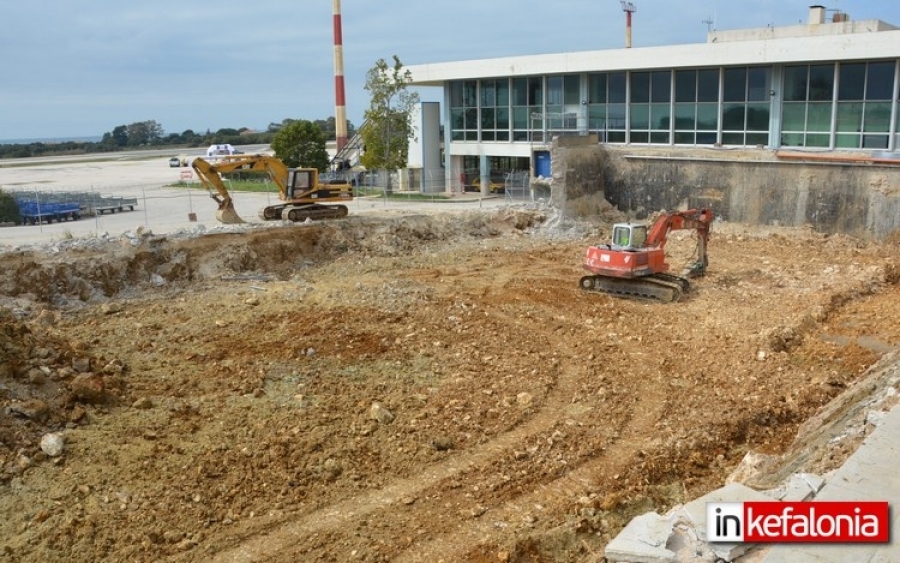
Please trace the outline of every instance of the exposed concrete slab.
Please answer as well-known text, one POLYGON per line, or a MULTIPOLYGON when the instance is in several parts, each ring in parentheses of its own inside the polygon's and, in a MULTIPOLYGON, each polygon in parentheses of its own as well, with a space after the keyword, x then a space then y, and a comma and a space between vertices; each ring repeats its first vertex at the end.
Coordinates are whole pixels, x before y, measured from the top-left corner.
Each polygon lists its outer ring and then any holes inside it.
MULTIPOLYGON (((731 483, 684 505, 683 509, 689 521, 693 524, 695 533, 700 541, 706 542, 707 538, 706 531, 707 524, 706 511, 706 504, 712 502, 772 501, 772 498, 761 492, 757 491, 739 483, 731 483)), ((717 557, 726 561, 733 561, 753 548, 755 544, 717 543, 708 543, 709 547, 717 557)))
POLYGON ((718 502, 772 501, 771 497, 739 483, 731 483, 694 500, 684 505, 683 509, 690 520, 693 524, 698 537, 701 541, 707 541, 706 528, 707 524, 706 515, 706 503, 718 502))
POLYGON ((677 560, 674 552, 665 547, 672 533, 673 523, 671 519, 652 512, 634 518, 606 547, 605 554, 607 560, 613 562, 642 563, 675 563, 677 560))
POLYGON ((825 481, 822 477, 808 473, 798 473, 792 475, 785 484, 775 489, 763 492, 773 499, 788 502, 798 502, 810 500, 819 492, 824 485, 825 481))
MULTIPOLYGON (((815 500, 850 501, 874 500, 895 503, 900 500, 900 435, 900 408, 894 408, 891 412, 884 415, 874 431, 833 475, 818 494, 815 500)), ((900 519, 897 515, 897 506, 891 506, 891 542, 886 544, 779 544, 771 546, 761 563, 900 563, 900 519)))

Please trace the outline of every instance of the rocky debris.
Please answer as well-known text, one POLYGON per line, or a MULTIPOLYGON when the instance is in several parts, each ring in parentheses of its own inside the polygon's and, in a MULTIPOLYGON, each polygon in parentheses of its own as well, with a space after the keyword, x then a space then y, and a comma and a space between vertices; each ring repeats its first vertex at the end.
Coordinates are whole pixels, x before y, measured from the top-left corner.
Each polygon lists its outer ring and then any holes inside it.
POLYGON ((85 406, 104 404, 125 389, 121 376, 125 365, 120 361, 110 361, 90 355, 82 344, 68 342, 51 330, 53 326, 41 321, 47 317, 43 313, 30 324, 7 311, 0 309, 0 412, 0 479, 1 483, 31 467, 41 455, 52 458, 62 455, 65 440, 61 430, 70 425, 84 424, 85 418, 85 406), (106 365, 99 373, 92 371, 94 365, 106 365))
POLYGON ((64 434, 57 432, 45 434, 40 441, 40 448, 48 457, 58 457, 63 454, 65 443, 65 438, 64 434))
POLYGON ((137 399, 133 404, 132 402, 132 408, 143 410, 151 409, 154 405, 152 400, 146 397, 142 397, 137 399))
MULTIPOLYGON (((796 467, 797 451, 780 456, 748 452, 737 467, 728 477, 725 486, 673 509, 663 516, 651 512, 633 519, 607 546, 606 559, 612 562, 651 563, 683 561, 709 562, 738 561, 760 559, 749 552, 759 547, 752 544, 707 543, 707 502, 777 501, 792 502, 812 501, 823 492, 828 480, 833 478, 845 488, 849 479, 855 483, 866 482, 868 472, 880 473, 894 463, 892 459, 874 460, 886 445, 894 443, 894 433, 878 438, 868 433, 873 444, 862 463, 857 458, 862 452, 857 452, 827 478, 808 472, 793 473, 773 488, 760 491, 746 486, 742 482, 771 482, 771 476, 780 474, 779 466, 796 467)), ((900 379, 895 354, 891 354, 869 370, 869 375, 857 384, 866 386, 868 393, 862 396, 853 388, 847 390, 823 411, 830 420, 810 437, 808 428, 801 429, 799 444, 806 443, 806 448, 816 448, 818 434, 831 435, 846 433, 847 427, 861 423, 877 427, 890 416, 893 424, 888 431, 895 433, 900 426, 900 411, 888 413, 881 409, 890 409, 897 403, 895 386, 900 379), (835 416, 843 410, 845 416, 835 416)), ((873 490, 882 490, 884 484, 874 481, 867 486, 873 490)), ((811 467, 815 458, 801 456, 811 467)), ((892 454, 888 451, 882 458, 890 458, 892 454)), ((861 499, 865 495, 857 491, 861 499)))
POLYGON ((97 374, 87 373, 82 373, 73 378, 69 385, 72 395, 76 400, 91 404, 103 404, 107 399, 107 392, 103 378, 97 374))
POLYGON ((434 438, 431 442, 432 447, 438 451, 445 451, 449 450, 453 448, 453 439, 448 436, 441 436, 434 438))
MULTIPOLYGON (((877 355, 854 344, 867 335, 898 344, 896 295, 864 292, 873 266, 895 259, 896 250, 776 229, 748 230, 726 224, 714 226, 713 266, 688 299, 672 307, 584 295, 576 288, 586 235, 605 241, 604 225, 576 225, 534 210, 448 217, 401 216, 210 233, 210 237, 148 237, 135 246, 130 239, 98 250, 1 256, 0 287, 20 293, 0 298, 17 309, 12 316, 40 336, 15 367, 0 361, 0 407, 38 397, 49 405, 44 423, 16 413, 0 417, 17 428, 0 440, 1 483, 16 494, 0 495, 0 536, 9 537, 10 558, 37 561, 68 556, 74 560, 183 561, 227 559, 231 548, 252 554, 254 541, 277 560, 416 560, 599 561, 604 547, 634 515, 651 510, 665 520, 671 507, 718 486, 747 451, 784 452, 801 423, 854 381, 877 355), (78 447, 52 459, 37 444, 47 432, 62 432, 78 447), (70 384, 80 376, 85 383, 77 399, 70 384), (104 314, 101 304, 122 304, 119 312, 104 314), (823 330, 847 339, 824 341, 823 330), (47 325, 34 321, 43 309, 47 325)), ((671 537, 656 548, 711 557, 684 519, 673 522, 671 537)), ((786 482, 783 499, 802 492, 801 482, 786 482)), ((866 413, 863 434, 879 421, 866 413)))
POLYGON ((123 310, 121 303, 111 302, 109 303, 104 303, 100 308, 100 312, 107 315, 119 313, 123 310))
POLYGON ((378 402, 373 402, 369 410, 369 417, 372 419, 377 421, 381 424, 390 424, 394 419, 393 413, 378 402))
POLYGON ((47 418, 49 411, 49 407, 46 402, 40 399, 29 399, 22 401, 13 401, 8 404, 4 410, 7 415, 19 416, 28 419, 40 422, 47 418))

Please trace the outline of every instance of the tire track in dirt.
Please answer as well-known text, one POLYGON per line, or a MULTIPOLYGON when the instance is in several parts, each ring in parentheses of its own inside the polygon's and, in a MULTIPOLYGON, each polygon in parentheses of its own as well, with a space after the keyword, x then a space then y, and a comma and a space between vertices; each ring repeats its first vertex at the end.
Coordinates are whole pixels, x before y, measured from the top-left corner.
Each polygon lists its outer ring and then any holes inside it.
MULTIPOLYGON (((426 470, 419 476, 400 480, 378 490, 359 495, 332 506, 306 514, 290 522, 277 525, 277 529, 257 534, 240 545, 219 553, 211 560, 217 562, 241 562, 278 560, 285 555, 305 537, 335 529, 347 529, 351 523, 365 518, 381 510, 385 510, 441 482, 448 481, 470 470, 485 466, 524 441, 529 437, 550 429, 560 419, 573 395, 577 393, 584 368, 574 365, 562 365, 556 383, 539 412, 528 421, 474 450, 457 456, 426 470)), ((499 316, 504 316, 509 323, 521 322, 506 313, 494 312, 499 316)), ((536 323, 528 323, 531 328, 540 328, 549 335, 552 331, 536 323)), ((565 348, 565 356, 573 356, 573 350, 565 348)))
MULTIPOLYGON (((351 524, 393 507, 437 484, 451 480, 471 470, 477 472, 524 442, 530 437, 550 429, 565 416, 572 397, 579 392, 578 383, 583 380, 585 369, 579 360, 579 352, 569 347, 560 349, 563 357, 572 359, 564 361, 556 384, 544 406, 532 419, 472 452, 463 454, 429 469, 419 476, 398 481, 379 490, 357 496, 335 505, 309 513, 270 532, 259 534, 239 546, 218 554, 212 561, 272 561, 288 555, 304 538, 334 530, 350 529, 351 524)), ((598 473, 623 470, 644 443, 630 437, 645 435, 657 420, 664 402, 653 396, 653 382, 647 382, 634 392, 639 396, 652 396, 648 403, 635 405, 633 416, 619 433, 620 437, 609 443, 605 453, 554 481, 489 511, 491 518, 476 520, 430 541, 417 544, 401 556, 397 561, 419 561, 458 560, 474 545, 498 534, 493 522, 500 520, 513 520, 525 511, 523 507, 539 504, 556 509, 572 502, 596 485, 595 478, 598 473)), ((517 322, 508 314, 503 314, 510 323, 517 322)))
MULTIPOLYGON (((539 506, 542 512, 559 513, 581 496, 596 491, 598 479, 604 474, 623 472, 627 466, 632 464, 637 452, 645 446, 648 440, 640 437, 648 435, 664 410, 666 402, 661 399, 653 381, 634 380, 639 385, 632 393, 644 399, 633 407, 634 416, 627 421, 618 438, 608 444, 603 454, 584 463, 556 480, 542 485, 487 512, 490 516, 471 520, 456 529, 430 541, 413 545, 400 556, 394 559, 397 563, 460 561, 477 545, 499 541, 498 523, 509 524, 502 526, 515 534, 515 523, 524 525, 523 516, 532 512, 539 506)), ((566 357, 579 357, 575 350, 566 349, 566 357)), ((579 369, 575 366, 569 366, 564 372, 573 373, 579 369)), ((578 375, 566 378, 578 380, 578 375)))
MULTIPOLYGON (((523 524, 522 516, 534 511, 534 507, 539 506, 549 514, 560 513, 575 500, 589 491, 596 490, 597 479, 605 472, 622 470, 634 460, 639 450, 648 444, 649 439, 634 439, 636 437, 652 435, 651 431, 665 407, 665 402, 655 395, 635 406, 635 416, 622 431, 622 437, 608 446, 603 455, 580 466, 567 474, 489 512, 490 516, 468 521, 456 529, 430 541, 413 545, 393 561, 397 563, 419 563, 463 561, 476 545, 501 544, 503 534, 498 525, 502 523, 514 528, 510 535, 515 535, 514 523, 523 524)), ((821 328, 824 322, 841 312, 847 305, 884 289, 877 277, 830 293, 824 300, 824 305, 811 308, 811 312, 781 330, 797 335, 798 340, 821 328)), ((659 392, 654 385, 635 379, 644 384, 634 393, 641 397, 659 392)))

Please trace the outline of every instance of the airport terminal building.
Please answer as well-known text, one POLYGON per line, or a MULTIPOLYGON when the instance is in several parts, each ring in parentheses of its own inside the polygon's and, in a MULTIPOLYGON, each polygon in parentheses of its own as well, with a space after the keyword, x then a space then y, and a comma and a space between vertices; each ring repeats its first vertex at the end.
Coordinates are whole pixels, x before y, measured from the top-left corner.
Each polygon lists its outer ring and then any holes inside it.
POLYGON ((900 28, 879 20, 852 21, 848 14, 811 5, 807 25, 709 32, 705 43, 643 48, 628 48, 415 65, 410 66, 414 86, 442 87, 443 101, 429 120, 426 110, 419 135, 427 141, 438 121, 444 125, 441 171, 450 190, 477 175, 482 183, 509 172, 526 171, 531 178, 553 175, 552 139, 566 137, 587 137, 609 148, 623 147, 637 155, 643 149, 677 150, 681 155, 719 150, 814 153, 824 157, 846 155, 889 164, 900 155, 900 28))

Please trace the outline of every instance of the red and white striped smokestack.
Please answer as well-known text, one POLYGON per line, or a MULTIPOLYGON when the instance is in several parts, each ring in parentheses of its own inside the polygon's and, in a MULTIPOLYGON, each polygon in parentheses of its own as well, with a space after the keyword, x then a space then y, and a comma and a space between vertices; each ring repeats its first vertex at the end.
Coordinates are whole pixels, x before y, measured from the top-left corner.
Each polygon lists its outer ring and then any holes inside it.
POLYGON ((334 54, 335 88, 335 121, 337 150, 339 151, 347 144, 348 138, 346 113, 345 90, 343 60, 342 31, 340 0, 333 0, 334 54))

